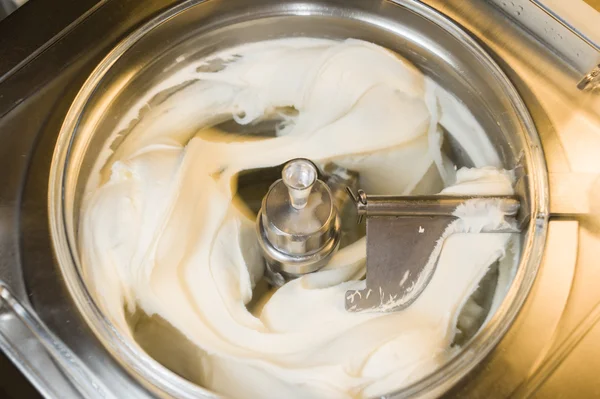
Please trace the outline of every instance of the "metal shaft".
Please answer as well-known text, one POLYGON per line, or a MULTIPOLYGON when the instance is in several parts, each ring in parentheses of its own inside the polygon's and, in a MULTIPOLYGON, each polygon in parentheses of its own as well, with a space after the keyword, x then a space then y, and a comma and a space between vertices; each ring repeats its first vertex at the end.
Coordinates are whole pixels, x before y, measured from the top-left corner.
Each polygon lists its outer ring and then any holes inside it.
POLYGON ((441 195, 419 196, 385 196, 367 195, 360 189, 357 196, 348 188, 348 192, 356 204, 358 213, 361 217, 364 216, 452 216, 458 207, 472 200, 483 201, 493 201, 496 206, 500 206, 502 211, 508 216, 512 216, 516 215, 520 207, 520 202, 516 196, 455 196, 441 195))

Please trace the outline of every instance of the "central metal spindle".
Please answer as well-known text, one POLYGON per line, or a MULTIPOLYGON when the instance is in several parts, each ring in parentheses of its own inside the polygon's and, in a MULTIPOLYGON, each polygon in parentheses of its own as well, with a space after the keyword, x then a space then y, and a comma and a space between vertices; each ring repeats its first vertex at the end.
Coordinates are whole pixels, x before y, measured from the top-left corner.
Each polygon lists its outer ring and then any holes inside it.
POLYGON ((285 165, 282 172, 282 177, 271 186, 263 201, 257 220, 259 242, 266 261, 266 276, 273 285, 280 286, 289 280, 320 269, 325 266, 339 246, 341 235, 339 218, 335 198, 327 184, 318 178, 318 170, 313 163, 305 159, 295 159, 285 165))

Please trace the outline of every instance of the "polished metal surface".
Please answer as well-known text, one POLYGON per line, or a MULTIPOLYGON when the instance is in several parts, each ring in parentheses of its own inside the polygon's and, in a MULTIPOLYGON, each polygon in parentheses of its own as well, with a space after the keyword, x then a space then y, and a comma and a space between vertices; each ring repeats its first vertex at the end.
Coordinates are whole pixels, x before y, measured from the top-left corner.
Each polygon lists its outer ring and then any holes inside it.
POLYGON ((0 20, 1 20, 7 17, 11 14, 13 13, 19 8, 25 4, 28 0, 0 0, 0 20))
MULTIPOLYGON (((333 163, 323 165, 322 180, 317 179, 318 174, 317 167, 309 160, 299 159, 288 162, 282 169, 281 178, 271 185, 261 203, 257 218, 257 234, 266 264, 266 278, 270 284, 279 287, 287 281, 318 270, 326 265, 340 246, 344 246, 356 241, 360 234, 359 229, 353 222, 356 211, 354 205, 346 193, 346 188, 357 186, 358 174, 333 163)), ((238 189, 255 191, 256 181, 269 181, 270 170, 253 171, 253 184, 249 184, 243 178, 238 185, 238 189)))
POLYGON ((297 161, 292 161, 283 168, 283 178, 273 183, 264 199, 259 216, 261 224, 269 243, 277 250, 291 256, 311 254, 318 251, 326 245, 334 236, 334 225, 336 224, 337 212, 331 191, 325 182, 317 179, 316 167, 313 166, 311 182, 300 189, 289 186, 293 177, 286 175, 297 161))
POLYGON ((363 192, 359 191, 359 195, 354 198, 359 216, 432 216, 454 216, 458 207, 466 205, 471 200, 478 201, 479 204, 488 204, 491 206, 496 206, 509 216, 515 216, 520 208, 520 204, 518 198, 511 196, 453 196, 449 195, 411 196, 379 196, 367 195, 363 192))
MULTIPOLYGON (((0 82, 14 82, 4 85, 3 95, 0 99, 0 117, 5 115, 12 108, 57 77, 59 73, 78 59, 64 49, 75 50, 75 54, 81 51, 84 43, 66 35, 103 6, 108 0, 61 0, 49 2, 36 0, 25 4, 0 23, 0 82), (43 53, 46 63, 43 68, 33 61, 43 53), (69 42, 69 47, 55 46, 62 38, 69 42), (27 76, 27 86, 22 84, 27 76), (36 65, 34 74, 30 68, 36 65)), ((147 10, 137 10, 139 17, 144 18, 145 13, 152 12, 153 7, 149 1, 147 10)), ((110 42, 118 32, 108 34, 105 39, 110 42)), ((113 13, 115 17, 119 15, 125 23, 127 19, 123 13, 113 13)), ((86 53, 87 57, 101 49, 89 49, 86 53)), ((126 22, 123 27, 115 30, 122 32, 128 28, 126 22)), ((95 32, 87 32, 91 37, 95 32)))
POLYGON ((375 216, 367 217, 366 285, 364 289, 358 290, 350 290, 346 292, 345 305, 346 309, 351 312, 370 311, 390 312, 402 310, 411 305, 425 289, 435 270, 435 266, 429 271, 425 270, 437 242, 454 219, 448 216, 438 215, 437 216, 397 217, 375 216))
MULTIPOLYGON (((598 158, 600 151, 600 99, 575 89, 581 77, 576 60, 556 53, 504 9, 481 0, 423 0, 426 4, 448 16, 459 24, 485 48, 508 75, 524 100, 540 134, 550 174, 551 209, 565 216, 550 222, 544 258, 530 295, 515 322, 494 351, 446 396, 468 398, 541 397, 595 397, 600 389, 600 382, 595 374, 600 367, 598 312, 600 297, 596 285, 600 278, 600 210, 600 168, 598 158)), ((163 396, 176 391, 174 387, 161 390, 132 378, 133 372, 117 362, 99 342, 77 311, 52 256, 48 232, 46 195, 49 164, 60 124, 77 91, 94 67, 125 34, 158 11, 179 2, 166 0, 120 1, 107 1, 61 33, 61 40, 54 40, 35 55, 23 61, 0 78, 0 134, 3 144, 0 148, 2 170, 11 170, 0 178, 0 275, 26 307, 35 311, 44 325, 51 329, 72 353, 84 360, 90 371, 121 397, 163 396)), ((34 31, 41 23, 28 25, 24 19, 19 26, 34 31)), ((378 5, 385 8, 387 3, 376 1, 378 5)), ((49 357, 48 368, 54 364, 49 357)))
POLYGON ((272 285, 278 287, 282 286, 285 282, 305 274, 314 272, 320 269, 326 265, 337 250, 341 239, 339 218, 334 217, 330 226, 331 230, 328 234, 328 239, 317 249, 308 253, 299 253, 291 254, 280 250, 274 247, 265 233, 267 229, 260 218, 257 228, 257 234, 262 252, 266 262, 266 277, 272 285))
POLYGON ((583 79, 578 82, 578 88, 582 90, 589 90, 588 80, 583 77, 589 75, 600 62, 600 34, 597 30, 598 18, 593 8, 581 1, 545 0, 488 0, 505 12, 505 16, 517 21, 539 40, 570 63, 570 66, 580 73, 583 79))
POLYGON ((582 90, 594 91, 595 90, 600 89, 600 64, 596 65, 590 72, 586 74, 578 84, 578 88, 582 90))
POLYGON ((87 369, 81 359, 71 356, 70 350, 65 347, 50 331, 46 329, 36 315, 23 306, 7 286, 0 282, 0 316, 2 320, 0 324, 0 347, 6 350, 6 354, 30 379, 39 392, 46 397, 60 398, 97 397, 110 398, 114 397, 106 387, 91 373, 87 369), (69 377, 65 380, 63 373, 69 377))
POLYGON ((15 11, 27 1, 28 0, 0 0, 0 20, 2 20, 15 11))
POLYGON ((318 170, 311 161, 304 159, 297 159, 287 162, 283 168, 281 178, 272 184, 262 202, 262 206, 257 217, 257 231, 258 241, 266 262, 266 276, 270 283, 278 287, 293 278, 316 271, 325 266, 338 248, 341 240, 341 229, 339 216, 334 196, 326 183, 318 179, 318 170))

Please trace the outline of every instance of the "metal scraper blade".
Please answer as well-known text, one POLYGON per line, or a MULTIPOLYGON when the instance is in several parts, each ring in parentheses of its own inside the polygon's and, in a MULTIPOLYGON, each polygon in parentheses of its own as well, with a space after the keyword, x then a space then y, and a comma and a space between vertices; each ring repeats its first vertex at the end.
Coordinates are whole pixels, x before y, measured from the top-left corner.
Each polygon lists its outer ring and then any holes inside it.
MULTIPOLYGON (((366 288, 359 290, 350 290, 346 292, 345 304, 347 310, 352 312, 367 311, 391 312, 401 310, 411 305, 425 289, 435 272, 439 251, 434 251, 449 225, 457 219, 455 213, 458 207, 474 199, 481 201, 492 201, 509 217, 515 216, 520 208, 517 197, 505 196, 486 197, 432 196, 404 197, 382 196, 368 196, 360 190, 357 197, 349 190, 351 196, 356 204, 359 215, 367 218, 366 288)), ((485 231, 513 233, 518 231, 517 227, 501 230, 485 231)))
POLYGON ((366 289, 346 292, 346 309, 350 311, 361 311, 369 309, 375 309, 381 311, 395 311, 403 309, 413 303, 425 288, 432 276, 435 269, 435 260, 429 270, 425 267, 428 263, 435 246, 449 224, 453 222, 454 218, 441 216, 435 217, 392 217, 377 216, 367 218, 367 253, 366 278, 367 284, 366 289))

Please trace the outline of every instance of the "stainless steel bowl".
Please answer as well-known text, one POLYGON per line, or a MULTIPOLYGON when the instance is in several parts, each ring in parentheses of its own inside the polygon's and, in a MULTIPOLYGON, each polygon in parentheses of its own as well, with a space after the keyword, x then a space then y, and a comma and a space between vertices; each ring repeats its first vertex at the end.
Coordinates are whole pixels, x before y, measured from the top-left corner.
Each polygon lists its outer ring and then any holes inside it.
MULTIPOLYGON (((217 51, 244 43, 283 37, 304 36, 337 39, 352 37, 376 43, 402 55, 456 96, 471 110, 489 136, 506 168, 513 168, 519 163, 528 177, 523 193, 531 218, 527 230, 523 233, 520 263, 512 284, 502 304, 458 355, 434 373, 412 385, 390 395, 396 397, 439 395, 454 385, 485 357, 508 329, 524 301, 536 275, 545 242, 548 212, 547 173, 537 134, 528 112, 515 89, 501 70, 476 42, 445 17, 417 1, 408 0, 384 1, 340 0, 313 1, 239 0, 189 0, 167 11, 140 28, 120 43, 99 65, 85 83, 68 112, 56 145, 49 182, 49 209, 51 233, 58 262, 74 301, 91 328, 111 353, 135 378, 155 392, 164 392, 179 397, 210 397, 214 394, 176 375, 128 343, 102 314, 82 277, 78 245, 79 212, 83 193, 99 155, 109 144, 109 136, 129 108, 152 87, 179 68, 217 51), (180 55, 185 55, 185 62, 175 62, 180 55)), ((468 157, 461 157, 460 149, 455 149, 457 160, 468 166, 468 157)))

